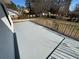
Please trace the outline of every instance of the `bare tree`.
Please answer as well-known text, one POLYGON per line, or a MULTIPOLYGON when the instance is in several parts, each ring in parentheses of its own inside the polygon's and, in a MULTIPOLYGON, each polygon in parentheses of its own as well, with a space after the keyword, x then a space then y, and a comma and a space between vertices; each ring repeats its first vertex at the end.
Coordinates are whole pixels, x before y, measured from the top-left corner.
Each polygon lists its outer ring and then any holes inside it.
POLYGON ((71 0, 61 0, 59 5, 60 7, 58 13, 61 15, 67 15, 69 11, 69 7, 71 2, 71 0))
POLYGON ((51 0, 50 7, 50 12, 56 14, 57 14, 60 7, 59 5, 60 1, 61 0, 51 0))
POLYGON ((29 0, 30 4, 32 9, 36 11, 34 12, 37 13, 48 12, 50 9, 51 1, 53 0, 29 0))
POLYGON ((66 14, 63 12, 68 12, 69 8, 69 7, 71 0, 27 0, 30 2, 28 4, 30 8, 31 9, 36 13, 50 12, 55 13, 66 14))

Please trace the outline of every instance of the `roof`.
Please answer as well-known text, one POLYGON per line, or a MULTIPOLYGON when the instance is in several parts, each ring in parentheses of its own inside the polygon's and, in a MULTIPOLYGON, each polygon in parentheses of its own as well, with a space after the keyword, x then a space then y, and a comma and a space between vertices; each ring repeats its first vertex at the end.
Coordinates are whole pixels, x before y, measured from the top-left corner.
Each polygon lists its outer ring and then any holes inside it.
POLYGON ((7 10, 17 14, 18 15, 19 14, 18 11, 10 9, 7 10))
POLYGON ((8 3, 6 4, 10 3, 10 0, 0 0, 0 2, 4 3, 8 3))
POLYGON ((12 14, 19 15, 19 13, 17 11, 10 9, 7 10, 11 13, 8 14, 12 14))
POLYGON ((79 11, 73 11, 75 12, 71 12, 70 15, 79 16, 79 11))

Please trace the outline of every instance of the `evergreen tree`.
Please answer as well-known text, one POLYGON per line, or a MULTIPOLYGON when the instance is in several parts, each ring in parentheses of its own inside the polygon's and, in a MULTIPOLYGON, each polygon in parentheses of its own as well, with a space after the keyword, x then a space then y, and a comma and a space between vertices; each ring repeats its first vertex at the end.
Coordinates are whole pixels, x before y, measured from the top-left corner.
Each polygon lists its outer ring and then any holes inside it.
POLYGON ((11 3, 9 4, 7 4, 7 8, 14 9, 12 10, 17 10, 17 7, 15 3, 11 1, 11 3))

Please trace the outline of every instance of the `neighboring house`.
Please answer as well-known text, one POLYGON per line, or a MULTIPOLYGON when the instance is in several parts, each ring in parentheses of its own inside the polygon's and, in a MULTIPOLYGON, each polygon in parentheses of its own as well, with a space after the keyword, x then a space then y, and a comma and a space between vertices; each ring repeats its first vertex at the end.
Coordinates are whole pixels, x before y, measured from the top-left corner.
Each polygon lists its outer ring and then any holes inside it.
POLYGON ((29 10, 27 9, 22 10, 27 14, 29 14, 29 10))
POLYGON ((20 14, 16 11, 11 9, 8 9, 8 12, 12 19, 18 19, 19 15, 20 14))

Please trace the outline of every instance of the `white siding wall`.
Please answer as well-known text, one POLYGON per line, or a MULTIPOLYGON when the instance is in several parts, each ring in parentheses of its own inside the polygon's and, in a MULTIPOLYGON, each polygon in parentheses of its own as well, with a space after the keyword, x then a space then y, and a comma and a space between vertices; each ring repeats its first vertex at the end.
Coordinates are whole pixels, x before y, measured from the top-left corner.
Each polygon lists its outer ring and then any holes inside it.
MULTIPOLYGON (((15 55, 14 55, 13 23, 11 23, 11 25, 9 24, 7 17, 5 15, 4 11, 3 10, 2 7, 0 6, 0 59, 15 59, 15 55)), ((11 19, 10 20, 12 22, 11 19)), ((10 17, 9 17, 10 18, 10 17)))

